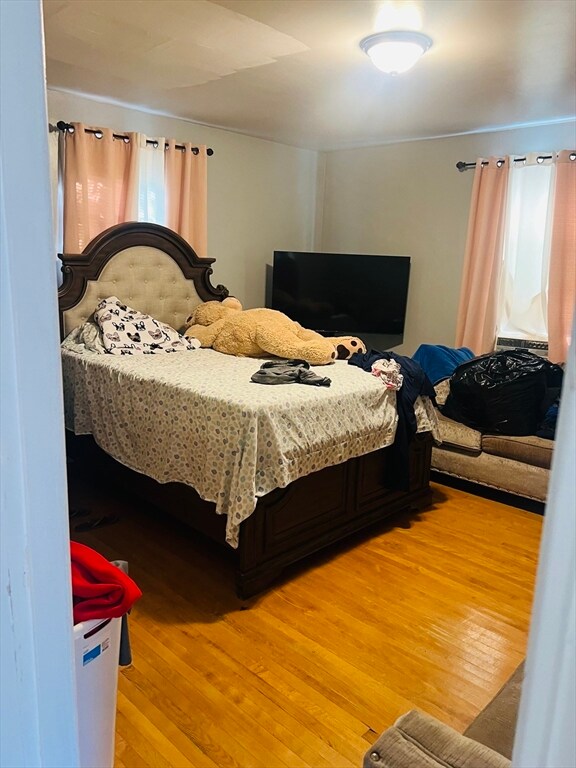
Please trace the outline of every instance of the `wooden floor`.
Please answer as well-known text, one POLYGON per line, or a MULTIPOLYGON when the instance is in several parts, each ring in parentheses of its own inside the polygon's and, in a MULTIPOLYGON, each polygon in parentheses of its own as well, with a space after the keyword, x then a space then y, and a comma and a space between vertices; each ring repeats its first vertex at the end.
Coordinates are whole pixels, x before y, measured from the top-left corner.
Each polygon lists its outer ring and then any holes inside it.
POLYGON ((462 731, 505 681, 524 657, 542 517, 436 484, 432 509, 399 518, 367 539, 363 537, 290 571, 283 583, 263 595, 244 602, 234 596, 231 564, 180 524, 112 497, 103 490, 77 484, 71 491, 71 508, 88 508, 96 514, 120 513, 121 522, 72 537, 96 548, 110 559, 125 559, 144 594, 129 618, 134 665, 121 669, 118 698, 116 768, 234 766, 272 768, 276 766, 358 767, 369 744, 400 715, 415 706, 462 731))

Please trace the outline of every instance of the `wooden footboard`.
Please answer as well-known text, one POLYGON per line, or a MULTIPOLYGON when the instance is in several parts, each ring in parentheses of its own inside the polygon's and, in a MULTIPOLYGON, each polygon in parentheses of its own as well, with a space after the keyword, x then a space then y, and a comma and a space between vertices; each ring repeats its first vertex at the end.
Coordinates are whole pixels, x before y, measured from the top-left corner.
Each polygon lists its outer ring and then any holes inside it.
POLYGON ((408 507, 421 507, 430 503, 431 497, 429 478, 432 438, 428 433, 416 436, 410 451, 410 489, 406 491, 390 490, 384 483, 385 468, 390 449, 384 449, 317 472, 297 480, 284 489, 275 490, 259 500, 254 514, 242 523, 236 584, 238 596, 249 597, 264 589, 280 574, 284 567, 385 518, 408 507))
MULTIPOLYGON (((406 491, 393 490, 386 486, 384 476, 392 448, 386 448, 319 471, 296 480, 284 489, 277 489, 259 499, 255 512, 241 524, 239 549, 231 552, 236 559, 236 591, 239 597, 245 599, 262 591, 275 581, 285 567, 323 548, 394 514, 411 507, 418 508, 428 505, 432 499, 429 483, 432 438, 430 433, 420 433, 411 442, 409 457, 410 488, 406 491)), ((122 486, 146 502, 154 505, 224 545, 225 517, 214 513, 214 504, 202 500, 191 487, 178 483, 160 484, 150 478, 131 471, 113 461, 99 450, 91 438, 70 436, 69 449, 73 454, 90 452, 92 467, 95 453, 104 461, 111 463, 122 486)))

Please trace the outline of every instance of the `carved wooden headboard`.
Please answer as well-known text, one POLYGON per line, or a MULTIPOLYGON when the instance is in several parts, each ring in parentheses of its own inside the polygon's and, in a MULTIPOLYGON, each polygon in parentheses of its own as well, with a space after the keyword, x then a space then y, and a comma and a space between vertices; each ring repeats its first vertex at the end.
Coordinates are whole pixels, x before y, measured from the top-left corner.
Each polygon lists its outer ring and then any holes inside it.
POLYGON ((99 301, 113 295, 132 307, 180 329, 195 306, 202 301, 221 300, 228 296, 228 291, 222 284, 215 287, 210 282, 213 258, 200 258, 186 241, 168 228, 155 224, 139 222, 128 222, 111 227, 100 234, 87 245, 82 254, 64 254, 60 256, 64 278, 58 293, 61 334, 64 338, 72 329, 89 319, 99 301))

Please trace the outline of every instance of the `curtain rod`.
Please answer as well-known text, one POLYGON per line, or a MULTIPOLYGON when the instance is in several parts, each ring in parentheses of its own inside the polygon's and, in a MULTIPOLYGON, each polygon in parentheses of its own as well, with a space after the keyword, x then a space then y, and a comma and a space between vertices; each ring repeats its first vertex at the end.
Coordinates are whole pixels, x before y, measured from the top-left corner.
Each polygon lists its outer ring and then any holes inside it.
MULTIPOLYGON (((58 121, 56 125, 49 124, 49 132, 59 131, 63 132, 67 131, 71 133, 75 130, 72 124, 62 121, 58 121)), ((102 138, 103 134, 101 130, 96 129, 84 128, 85 132, 95 135, 98 138, 102 138)), ((121 139, 127 143, 129 142, 129 137, 124 134, 119 134, 113 133, 113 138, 117 139, 121 139)), ((151 139, 147 139, 145 144, 158 147, 158 141, 151 139)), ((205 153, 209 156, 213 156, 214 152, 213 148, 207 148, 205 153)), ((194 155, 198 155, 200 151, 198 147, 192 147, 191 151, 194 155)), ((185 146, 181 144, 176 144, 175 149, 185 150, 185 146)), ((165 149, 169 146, 166 142, 165 149)))
MULTIPOLYGON (((460 161, 456 163, 456 167, 460 172, 477 167, 477 162, 468 162, 460 161)), ((555 155, 537 155, 536 161, 540 163, 547 159, 552 159, 555 155)), ((527 158, 525 157, 515 157, 512 162, 525 162, 527 158)), ((504 158, 500 158, 496 163, 499 168, 504 164, 504 158)), ((576 153, 571 153, 568 158, 573 161, 576 160, 576 153)), ((489 161, 482 161, 480 165, 485 166, 489 164, 489 161)))

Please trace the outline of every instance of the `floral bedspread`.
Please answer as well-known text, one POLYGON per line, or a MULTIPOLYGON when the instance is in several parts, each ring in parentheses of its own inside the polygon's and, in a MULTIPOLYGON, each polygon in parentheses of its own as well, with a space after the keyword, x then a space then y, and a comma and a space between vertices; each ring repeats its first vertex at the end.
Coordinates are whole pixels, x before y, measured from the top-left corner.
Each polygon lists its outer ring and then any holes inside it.
MULTIPOLYGON (((261 360, 228 356, 209 349, 198 349, 171 355, 121 356, 97 354, 76 341, 73 333, 62 344, 64 395, 66 426, 77 434, 92 434, 100 447, 126 466, 162 482, 182 482, 194 487, 201 497, 216 504, 216 512, 227 515, 226 541, 237 548, 240 523, 253 512, 258 498, 311 472, 390 445, 394 439, 397 421, 396 392, 383 386, 378 379, 343 361, 311 369, 331 379, 331 387, 315 387, 298 384, 267 386, 251 382, 250 377, 261 366, 261 360)), ((420 431, 436 431, 436 414, 428 398, 418 398, 416 412, 420 431)))

